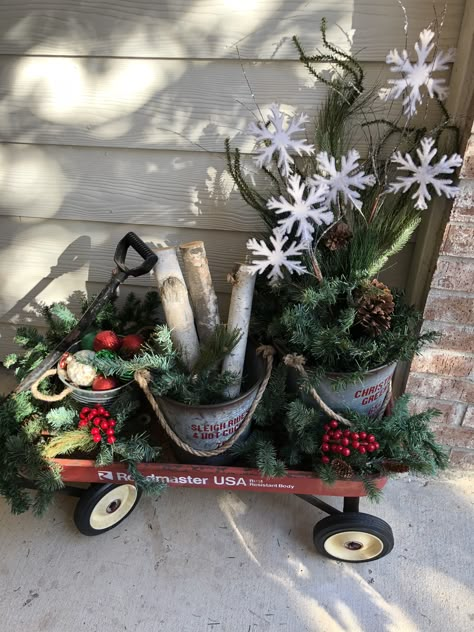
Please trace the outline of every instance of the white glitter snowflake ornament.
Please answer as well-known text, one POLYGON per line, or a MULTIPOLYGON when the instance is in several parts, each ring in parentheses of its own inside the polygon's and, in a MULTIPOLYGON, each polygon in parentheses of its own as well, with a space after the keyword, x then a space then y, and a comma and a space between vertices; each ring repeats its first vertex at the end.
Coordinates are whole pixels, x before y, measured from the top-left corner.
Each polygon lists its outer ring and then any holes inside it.
POLYGON ((420 164, 416 165, 409 154, 402 155, 400 151, 396 152, 392 157, 392 162, 400 165, 397 169, 412 172, 407 176, 398 176, 397 181, 389 185, 389 192, 408 191, 413 185, 419 185, 412 197, 416 201, 415 208, 422 210, 427 209, 427 202, 432 199, 428 189, 431 184, 437 195, 452 198, 459 192, 459 188, 452 185, 452 179, 439 178, 440 175, 451 174, 463 163, 460 155, 454 154, 449 157, 444 154, 438 163, 430 164, 438 150, 434 147, 435 141, 431 138, 424 137, 420 142, 421 148, 416 149, 420 164))
POLYGON ((327 152, 321 152, 317 154, 316 159, 319 167, 323 175, 314 175, 307 181, 313 185, 326 184, 329 188, 326 198, 327 204, 336 204, 340 193, 345 204, 351 203, 356 208, 360 210, 362 206, 360 199, 360 192, 356 189, 363 190, 369 186, 373 186, 376 181, 374 175, 367 175, 361 170, 358 163, 360 156, 357 150, 351 149, 346 156, 341 157, 341 167, 339 172, 336 166, 336 162, 334 156, 329 156, 327 152))
POLYGON ((425 85, 431 99, 435 96, 441 100, 445 99, 448 93, 444 78, 433 78, 432 73, 449 69, 449 63, 454 61, 455 53, 454 49, 449 49, 446 53, 441 51, 436 54, 431 62, 426 61, 436 45, 432 42, 436 34, 427 28, 420 33, 419 40, 414 46, 417 56, 417 61, 413 64, 408 57, 408 53, 405 49, 400 53, 395 49, 389 52, 386 58, 386 63, 391 66, 390 71, 399 72, 403 75, 400 79, 389 79, 388 82, 392 87, 380 89, 379 96, 384 102, 391 99, 398 99, 407 90, 407 94, 403 100, 404 112, 409 117, 416 113, 418 104, 422 103, 421 89, 425 85))
POLYGON ((269 268, 268 278, 272 284, 283 278, 283 269, 285 268, 291 273, 303 274, 308 272, 299 260, 293 260, 289 257, 299 257, 307 248, 306 244, 296 242, 288 244, 288 237, 284 235, 280 229, 276 229, 270 237, 270 241, 273 249, 266 244, 263 240, 259 241, 254 238, 247 241, 247 248, 251 251, 254 256, 262 257, 262 259, 252 260, 251 267, 254 273, 263 273, 269 268))
POLYGON ((297 133, 304 131, 303 124, 309 120, 308 116, 303 113, 298 116, 290 117, 281 112, 277 104, 271 104, 267 126, 261 122, 256 123, 252 122, 248 128, 249 132, 255 136, 258 142, 263 144, 257 149, 259 155, 254 158, 258 167, 269 166, 275 154, 277 155, 277 164, 282 176, 287 177, 290 173, 290 165, 294 164, 294 159, 288 152, 292 151, 300 156, 304 153, 310 156, 314 151, 314 146, 309 144, 304 140, 297 140, 291 137, 297 133), (289 121, 285 127, 285 118, 289 121))
POLYGON ((311 242, 314 229, 314 225, 330 224, 334 220, 334 215, 325 205, 325 201, 329 188, 324 184, 309 187, 307 192, 305 183, 301 181, 301 175, 292 173, 288 178, 287 190, 289 197, 293 199, 292 203, 282 196, 278 200, 272 197, 267 203, 267 207, 277 214, 287 214, 287 217, 279 219, 278 224, 284 234, 289 234, 296 226, 296 236, 300 238, 301 242, 307 243, 311 242))

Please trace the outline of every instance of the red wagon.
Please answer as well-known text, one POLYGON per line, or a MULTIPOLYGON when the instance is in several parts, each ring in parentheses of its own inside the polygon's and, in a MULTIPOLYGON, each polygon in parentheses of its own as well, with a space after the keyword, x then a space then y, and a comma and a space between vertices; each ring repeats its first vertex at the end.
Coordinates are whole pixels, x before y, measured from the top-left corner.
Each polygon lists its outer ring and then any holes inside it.
MULTIPOLYGON (((364 484, 358 480, 340 480, 329 486, 309 472, 299 471, 288 471, 285 477, 265 479, 257 469, 234 466, 221 466, 168 463, 145 463, 138 466, 140 472, 154 481, 162 482, 171 487, 205 488, 291 494, 295 495, 330 515, 314 525, 313 538, 317 551, 327 557, 346 562, 363 562, 375 560, 386 555, 392 550, 394 542, 391 527, 384 521, 372 515, 359 512, 359 498, 365 496, 364 484), (341 510, 321 500, 319 496, 343 497, 343 505, 341 510)), ((140 493, 124 465, 115 463, 102 468, 96 466, 93 460, 59 458, 53 460, 62 467, 62 477, 68 493, 79 496, 79 500, 75 510, 74 521, 79 531, 86 535, 98 535, 112 529, 121 522, 134 510, 140 498, 140 493), (80 487, 85 483, 91 484, 88 488, 80 487)), ((378 489, 383 488, 388 479, 379 478, 373 480, 378 489)))

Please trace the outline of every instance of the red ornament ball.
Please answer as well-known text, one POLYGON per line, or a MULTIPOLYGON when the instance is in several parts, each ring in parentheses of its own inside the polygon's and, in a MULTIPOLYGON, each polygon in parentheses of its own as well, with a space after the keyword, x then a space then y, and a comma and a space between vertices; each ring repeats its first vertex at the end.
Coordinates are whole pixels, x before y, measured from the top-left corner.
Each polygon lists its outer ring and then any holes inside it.
POLYGON ((358 440, 360 438, 358 433, 354 432, 351 433, 351 438, 354 440, 358 440))
POLYGON ((374 452, 376 449, 375 445, 373 443, 369 443, 366 448, 368 452, 374 452))
POLYGON ((105 349, 116 352, 120 349, 121 345, 121 341, 117 335, 111 330, 107 330, 98 333, 94 339, 93 348, 95 352, 105 349))
POLYGON ((323 443, 321 446, 321 450, 325 452, 329 451, 330 449, 330 447, 328 443, 323 443))
POLYGON ((337 452, 338 451, 338 447, 341 447, 335 444, 333 444, 330 446, 330 450, 333 452, 337 452))
POLYGON ((379 449, 380 445, 378 442, 374 442, 374 444, 372 445, 374 445, 376 450, 379 449))
POLYGON ((117 422, 113 419, 109 419, 108 422, 110 427, 115 427, 116 423, 117 422))
POLYGON ((100 436, 100 429, 98 427, 94 426, 95 427, 92 427, 90 432, 91 432, 92 435, 96 435, 100 436))
POLYGON ((361 444, 357 441, 353 441, 352 443, 352 447, 355 449, 358 449, 360 445, 361 444))
POLYGON ((367 441, 370 443, 374 443, 376 439, 374 435, 372 434, 371 434, 367 436, 367 441))
POLYGON ((360 454, 365 454, 366 452, 366 448, 363 446, 359 446, 358 450, 360 454))
POLYGON ((115 432, 113 428, 109 428, 106 430, 106 434, 109 436, 114 436, 115 432))
POLYGON ((110 377, 97 376, 94 380, 92 384, 92 391, 101 391, 113 389, 117 387, 119 383, 114 377, 110 377))
POLYGON ((99 426, 101 419, 100 417, 95 417, 93 421, 94 426, 99 426))
POLYGON ((330 425, 331 428, 337 428, 338 426, 338 422, 335 420, 331 420, 329 425, 330 425))
POLYGON ((100 423, 100 428, 105 431, 106 430, 108 429, 109 425, 107 421, 106 420, 102 420, 100 423))
POLYGON ((331 430, 330 429, 330 425, 329 424, 325 424, 324 426, 324 430, 327 431, 331 430))
POLYGON ((330 436, 328 434, 324 434, 322 437, 322 441, 324 442, 328 442, 330 440, 330 436))
POLYGON ((343 432, 343 436, 347 438, 349 438, 351 436, 351 432, 350 430, 346 430, 343 432))
POLYGON ((363 440, 365 440, 367 437, 367 433, 363 431, 359 433, 359 438, 363 440))
POLYGON ((137 354, 144 343, 144 338, 137 334, 130 334, 123 338, 120 351, 122 355, 129 357, 133 356, 137 354))
POLYGON ((345 458, 346 457, 350 456, 351 452, 349 448, 345 448, 342 450, 342 454, 345 458))
POLYGON ((322 456, 322 458, 321 459, 324 464, 328 464, 330 462, 330 458, 327 456, 322 456))
POLYGON ((97 443, 101 441, 101 437, 100 434, 96 434, 92 435, 92 440, 96 443, 97 443))
POLYGON ((350 443, 350 441, 347 437, 343 437, 341 441, 342 446, 343 446, 347 447, 350 443))
POLYGON ((107 443, 112 444, 116 442, 116 437, 114 436, 108 436, 107 439, 107 443))

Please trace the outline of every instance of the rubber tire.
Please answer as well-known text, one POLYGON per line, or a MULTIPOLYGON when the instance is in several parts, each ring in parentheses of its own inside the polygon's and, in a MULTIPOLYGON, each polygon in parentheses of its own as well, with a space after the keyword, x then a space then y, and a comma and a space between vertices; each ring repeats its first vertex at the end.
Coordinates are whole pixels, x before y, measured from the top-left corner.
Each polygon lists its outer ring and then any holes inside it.
MULTIPOLYGON (((313 538, 316 549, 320 554, 331 559, 352 563, 357 563, 370 562, 383 557, 390 553, 394 545, 394 538, 392 530, 389 524, 383 520, 375 516, 368 514, 356 512, 343 513, 331 515, 316 524, 313 531, 313 538), (363 559, 350 559, 329 552, 325 546, 337 539, 329 540, 332 536, 346 532, 352 532, 354 531, 363 533, 374 537, 375 548, 381 545, 382 549, 370 557, 363 559)), ((344 548, 340 547, 341 552, 344 552, 344 548)), ((350 552, 347 557, 351 557, 350 552)), ((357 552, 352 555, 357 556, 357 552)))
POLYGON ((104 497, 115 489, 124 486, 111 483, 103 484, 91 484, 80 497, 75 509, 73 519, 77 528, 83 535, 90 536, 100 535, 114 528, 129 516, 136 507, 141 497, 141 491, 136 488, 137 494, 135 500, 127 512, 123 515, 117 513, 117 521, 103 529, 98 529, 91 525, 91 517, 98 504, 104 497))

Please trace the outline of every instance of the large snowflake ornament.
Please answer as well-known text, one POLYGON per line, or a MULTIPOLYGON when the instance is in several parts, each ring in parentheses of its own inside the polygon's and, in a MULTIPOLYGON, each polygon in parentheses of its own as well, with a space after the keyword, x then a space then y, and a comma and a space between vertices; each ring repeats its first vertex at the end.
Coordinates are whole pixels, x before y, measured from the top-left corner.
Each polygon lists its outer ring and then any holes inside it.
POLYGON ((416 201, 415 208, 422 210, 427 209, 427 202, 431 200, 431 196, 428 190, 428 184, 433 187, 437 195, 444 195, 448 198, 452 198, 459 192, 459 188, 452 185, 452 179, 438 177, 444 174, 452 174, 457 167, 462 165, 462 157, 456 153, 449 157, 444 154, 438 163, 430 164, 437 152, 434 139, 426 137, 420 141, 421 148, 416 149, 419 161, 417 166, 409 154, 402 155, 400 151, 396 152, 392 157, 392 162, 400 165, 397 169, 408 171, 411 175, 397 177, 398 182, 391 183, 388 190, 392 192, 407 191, 414 185, 419 185, 412 197, 416 201))
POLYGON ((254 158, 258 167, 269 166, 275 154, 277 158, 277 164, 282 176, 287 177, 290 173, 290 167, 295 162, 289 152, 293 151, 300 156, 304 153, 310 156, 314 151, 314 146, 305 141, 292 138, 294 134, 304 131, 304 123, 308 121, 309 117, 303 113, 297 116, 290 117, 281 112, 278 104, 271 104, 267 126, 261 122, 256 123, 252 122, 248 128, 249 132, 255 136, 258 142, 263 145, 257 149, 258 155, 254 158), (285 118, 289 121, 285 127, 285 118))
POLYGON ((368 186, 373 186, 376 182, 374 175, 367 175, 361 170, 358 163, 360 156, 357 150, 351 149, 346 155, 341 158, 341 169, 337 170, 335 158, 326 152, 321 152, 317 154, 316 159, 319 167, 323 175, 314 174, 308 181, 312 185, 326 184, 329 188, 326 198, 327 204, 336 204, 340 193, 345 204, 351 203, 356 208, 360 210, 362 206, 359 190, 363 190, 368 186))
POLYGON ((442 100, 446 98, 448 92, 444 78, 432 78, 432 72, 448 70, 450 62, 454 61, 455 53, 454 49, 450 49, 446 52, 437 52, 432 61, 427 63, 427 59, 435 46, 433 42, 436 33, 426 28, 420 33, 419 40, 414 46, 417 56, 417 61, 413 64, 408 57, 408 53, 405 49, 400 53, 395 49, 389 52, 386 58, 386 63, 391 66, 390 71, 399 72, 403 75, 400 79, 389 79, 388 82, 392 87, 380 89, 379 96, 384 102, 390 99, 397 99, 407 90, 407 94, 403 100, 404 112, 408 117, 414 115, 417 110, 417 105, 422 102, 421 88, 425 85, 431 99, 435 96, 442 100))
POLYGON ((259 241, 254 238, 248 240, 247 247, 254 256, 262 257, 262 259, 257 259, 252 261, 251 267, 254 273, 264 273, 268 267, 270 270, 268 274, 269 281, 274 284, 279 279, 283 279, 283 269, 285 268, 291 273, 303 274, 308 272, 299 260, 293 260, 289 257, 298 257, 307 249, 307 245, 295 242, 288 244, 288 238, 280 229, 276 229, 270 237, 270 241, 273 248, 269 247, 263 240, 259 241))
POLYGON ((278 224, 284 234, 289 234, 296 226, 296 237, 300 237, 300 242, 307 243, 311 242, 314 229, 314 225, 330 224, 334 220, 334 215, 325 205, 325 201, 329 188, 324 184, 309 187, 307 192, 305 183, 301 181, 301 175, 292 173, 288 178, 288 184, 287 189, 289 196, 293 201, 291 202, 281 195, 279 199, 271 198, 267 203, 267 207, 277 214, 287 214, 287 216, 279 219, 278 224))

